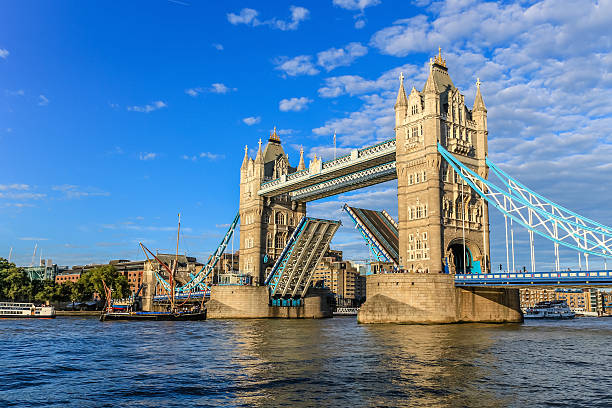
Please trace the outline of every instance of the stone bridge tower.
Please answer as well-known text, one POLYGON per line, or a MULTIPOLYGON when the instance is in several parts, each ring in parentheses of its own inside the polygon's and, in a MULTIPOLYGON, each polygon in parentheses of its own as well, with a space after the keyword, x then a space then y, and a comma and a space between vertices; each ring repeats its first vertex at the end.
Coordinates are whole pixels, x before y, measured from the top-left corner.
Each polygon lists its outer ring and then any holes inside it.
POLYGON ((396 126, 396 154, 398 187, 400 264, 407 271, 436 273, 489 272, 489 232, 488 209, 486 202, 479 197, 444 160, 436 149, 438 142, 470 168, 482 176, 488 176, 485 161, 487 153, 487 112, 480 91, 479 80, 474 105, 471 110, 466 107, 464 97, 454 85, 448 73, 446 63, 440 52, 430 64, 429 76, 422 91, 412 88, 407 98, 401 74, 400 86, 395 106, 396 126))
POLYGON ((240 239, 239 268, 241 273, 252 275, 254 285, 262 285, 267 273, 280 254, 298 222, 306 213, 306 204, 292 202, 288 194, 284 194, 271 198, 258 196, 261 183, 305 168, 303 149, 300 154, 300 161, 297 168, 291 167, 288 158, 283 149, 275 128, 262 152, 261 139, 255 159, 249 158, 247 146, 240 172, 240 198, 239 202, 240 226, 240 239))

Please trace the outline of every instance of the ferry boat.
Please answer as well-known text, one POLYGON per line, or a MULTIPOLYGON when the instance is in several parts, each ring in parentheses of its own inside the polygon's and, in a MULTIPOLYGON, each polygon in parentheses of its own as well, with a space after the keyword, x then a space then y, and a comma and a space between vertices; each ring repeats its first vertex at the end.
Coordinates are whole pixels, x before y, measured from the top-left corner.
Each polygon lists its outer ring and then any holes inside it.
POLYGON ((53 306, 36 306, 32 303, 0 302, 0 318, 55 318, 55 311, 53 306))
POLYGON ((573 319, 576 315, 568 306, 566 301, 562 300, 555 300, 553 301, 547 301, 539 302, 533 307, 526 309, 524 316, 525 319, 573 319))

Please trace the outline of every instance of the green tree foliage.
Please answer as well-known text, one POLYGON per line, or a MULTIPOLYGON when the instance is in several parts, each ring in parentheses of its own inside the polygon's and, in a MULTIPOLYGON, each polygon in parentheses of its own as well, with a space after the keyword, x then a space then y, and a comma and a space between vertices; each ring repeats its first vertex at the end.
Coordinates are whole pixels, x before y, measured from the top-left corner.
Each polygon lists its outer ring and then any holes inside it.
POLYGON ((127 298, 131 293, 128 280, 111 265, 106 265, 94 268, 84 273, 77 282, 66 282, 62 284, 58 284, 50 280, 43 281, 31 280, 25 271, 4 259, 0 257, 0 299, 15 301, 34 302, 69 302, 90 301, 96 293, 104 300, 106 295, 102 281, 112 290, 112 298, 127 298))
POLYGON ((95 293, 99 294, 103 300, 106 298, 103 282, 103 280, 112 291, 112 298, 116 299, 125 298, 129 296, 131 292, 129 287, 129 283, 126 277, 118 272, 113 265, 106 265, 94 268, 86 272, 82 275, 76 285, 82 285, 83 294, 95 293))

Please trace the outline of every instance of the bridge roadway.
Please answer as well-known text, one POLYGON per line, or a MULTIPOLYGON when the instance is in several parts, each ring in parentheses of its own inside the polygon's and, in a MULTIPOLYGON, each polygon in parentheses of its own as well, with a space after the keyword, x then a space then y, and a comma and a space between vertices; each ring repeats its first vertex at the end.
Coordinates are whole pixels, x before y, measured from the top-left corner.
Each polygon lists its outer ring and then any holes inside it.
POLYGON ((262 182, 258 195, 268 197, 288 193, 293 201, 307 202, 380 183, 397 178, 395 166, 396 139, 391 139, 372 146, 353 150, 351 153, 326 162, 320 161, 313 161, 307 169, 284 175, 277 179, 262 182))

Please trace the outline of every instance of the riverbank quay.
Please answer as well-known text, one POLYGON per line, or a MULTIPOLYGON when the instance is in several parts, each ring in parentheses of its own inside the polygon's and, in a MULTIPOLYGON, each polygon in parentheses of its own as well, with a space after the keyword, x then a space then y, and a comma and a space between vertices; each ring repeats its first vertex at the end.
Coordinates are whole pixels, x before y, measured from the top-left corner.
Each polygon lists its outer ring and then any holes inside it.
POLYGON ((56 310, 56 316, 99 316, 103 312, 99 311, 66 311, 56 310))

